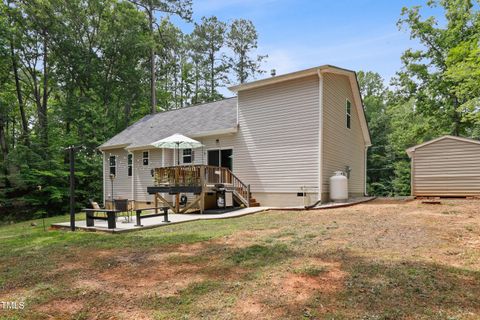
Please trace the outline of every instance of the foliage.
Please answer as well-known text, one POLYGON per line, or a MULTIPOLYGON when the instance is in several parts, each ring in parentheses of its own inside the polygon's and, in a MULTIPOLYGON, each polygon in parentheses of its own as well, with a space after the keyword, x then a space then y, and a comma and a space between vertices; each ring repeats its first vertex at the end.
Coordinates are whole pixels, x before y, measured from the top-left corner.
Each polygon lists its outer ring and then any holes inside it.
POLYGON ((227 40, 228 47, 233 51, 234 55, 229 58, 229 63, 236 75, 235 80, 243 84, 250 76, 254 76, 260 68, 261 62, 267 57, 265 56, 259 55, 255 57, 250 57, 249 55, 253 50, 257 49, 258 43, 258 35, 254 25, 251 21, 243 19, 237 19, 231 24, 227 40))
POLYGON ((406 50, 402 56, 403 67, 392 81, 390 89, 385 88, 379 75, 371 72, 359 72, 358 76, 371 132, 373 145, 369 152, 368 163, 368 189, 371 194, 380 195, 410 195, 410 165, 405 150, 412 146, 446 134, 458 135, 474 138, 480 138, 480 50, 479 46, 480 34, 480 13, 469 0, 443 0, 431 1, 427 4, 432 7, 440 6, 445 12, 445 23, 440 23, 436 17, 422 18, 420 6, 403 9, 399 26, 408 28, 412 39, 418 40, 423 47, 419 50, 406 50))

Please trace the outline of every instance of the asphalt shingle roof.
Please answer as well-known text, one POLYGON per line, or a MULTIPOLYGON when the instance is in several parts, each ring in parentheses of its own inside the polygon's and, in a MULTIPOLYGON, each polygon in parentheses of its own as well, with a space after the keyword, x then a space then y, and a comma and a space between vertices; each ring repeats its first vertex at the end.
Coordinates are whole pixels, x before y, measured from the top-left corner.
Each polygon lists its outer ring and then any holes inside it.
POLYGON ((117 145, 128 144, 128 148, 145 146, 176 133, 182 134, 186 136, 199 134, 204 132, 235 128, 237 124, 237 97, 229 99, 187 107, 146 116, 113 137, 99 147, 100 149, 117 145))

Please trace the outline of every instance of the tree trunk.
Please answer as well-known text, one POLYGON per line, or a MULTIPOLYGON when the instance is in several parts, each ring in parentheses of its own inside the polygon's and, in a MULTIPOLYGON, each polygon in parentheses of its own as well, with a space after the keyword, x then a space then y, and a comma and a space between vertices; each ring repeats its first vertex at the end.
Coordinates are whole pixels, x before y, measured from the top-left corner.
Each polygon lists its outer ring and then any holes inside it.
POLYGON ((16 91, 20 114, 21 118, 22 128, 22 137, 25 145, 29 146, 29 135, 28 124, 26 116, 20 80, 18 70, 18 66, 17 61, 15 55, 14 45, 12 39, 10 39, 10 48, 11 52, 12 68, 15 80, 16 91))
POLYGON ((244 63, 245 57, 243 53, 240 54, 239 65, 239 71, 240 75, 239 79, 242 84, 245 82, 246 78, 244 72, 244 63))
POLYGON ((459 106, 459 102, 457 97, 455 95, 453 98, 453 109, 454 107, 453 113, 453 117, 452 121, 453 127, 452 129, 454 137, 455 136, 460 136, 461 130, 461 116, 457 110, 457 109, 459 106))
POLYGON ((7 135, 8 129, 6 129, 5 122, 6 124, 5 114, 1 113, 3 114, 0 114, 0 147, 2 155, 2 170, 4 182, 4 187, 10 187, 10 182, 8 178, 9 173, 8 168, 7 160, 9 151, 6 135, 7 135))
MULTIPOLYGON (((40 131, 42 144, 44 148, 48 148, 48 121, 47 117, 48 97, 48 66, 47 62, 48 56, 48 51, 46 31, 44 29, 43 36, 43 95, 41 99, 41 103, 39 105, 39 113, 38 111, 40 131)), ((37 91, 39 95, 39 90, 37 90, 37 91)))
MULTIPOLYGON (((151 77, 150 81, 151 87, 151 114, 155 114, 156 112, 156 85, 155 62, 155 54, 154 45, 153 43, 150 49, 150 69, 151 77)), ((152 41, 154 41, 153 22, 153 7, 151 4, 148 9, 149 23, 150 33, 152 37, 152 41)))
POLYGON ((5 121, 5 116, 4 114, 0 114, 0 147, 2 154, 2 160, 5 161, 7 157, 9 150, 6 136, 5 121))
POLYGON ((210 94, 209 101, 213 101, 214 100, 215 84, 215 75, 214 66, 215 62, 214 58, 214 54, 213 50, 210 54, 210 94))

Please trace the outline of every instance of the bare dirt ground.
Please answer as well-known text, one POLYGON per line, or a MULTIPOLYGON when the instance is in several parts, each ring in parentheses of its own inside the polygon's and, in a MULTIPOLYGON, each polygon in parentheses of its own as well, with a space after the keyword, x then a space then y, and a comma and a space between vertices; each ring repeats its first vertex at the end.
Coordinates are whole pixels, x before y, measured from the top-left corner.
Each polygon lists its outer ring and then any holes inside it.
MULTIPOLYGON (((195 232, 211 235, 211 239, 190 243, 155 244, 151 242, 143 246, 126 245, 109 249, 71 244, 73 248, 68 259, 55 256, 54 267, 39 280, 25 279, 3 285, 10 290, 0 290, 0 301, 16 298, 20 293, 27 300, 27 308, 20 313, 4 312, 4 316, 37 319, 300 319, 480 319, 480 200, 442 200, 440 205, 427 205, 417 201, 389 201, 384 199, 350 207, 319 211, 262 213, 252 216, 218 222, 205 222, 195 232)), ((146 234, 160 236, 165 232, 191 233, 186 223, 179 231, 172 225, 169 230, 160 228, 146 234)), ((136 236, 141 243, 144 236, 139 232, 136 236)))

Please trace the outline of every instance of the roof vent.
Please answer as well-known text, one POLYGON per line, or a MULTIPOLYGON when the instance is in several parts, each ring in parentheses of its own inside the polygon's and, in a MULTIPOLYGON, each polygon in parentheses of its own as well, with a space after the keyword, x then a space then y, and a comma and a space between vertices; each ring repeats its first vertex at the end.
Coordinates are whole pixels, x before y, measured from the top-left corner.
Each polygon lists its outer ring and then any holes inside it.
POLYGON ((271 74, 272 77, 276 76, 276 70, 274 69, 272 69, 270 74, 271 74))

